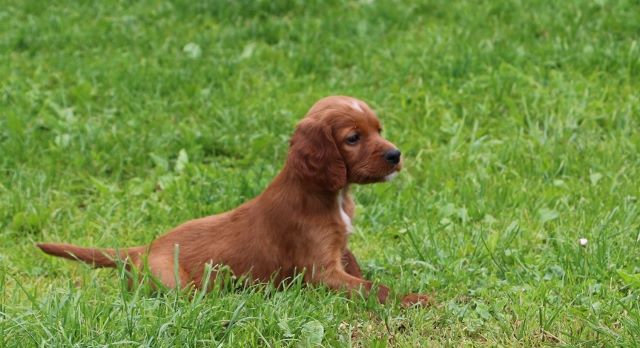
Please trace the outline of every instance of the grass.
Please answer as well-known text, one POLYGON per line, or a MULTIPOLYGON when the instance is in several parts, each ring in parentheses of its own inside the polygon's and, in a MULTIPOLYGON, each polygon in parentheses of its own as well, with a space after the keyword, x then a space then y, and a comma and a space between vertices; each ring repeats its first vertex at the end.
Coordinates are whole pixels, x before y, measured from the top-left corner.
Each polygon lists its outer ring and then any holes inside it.
POLYGON ((132 346, 387 346, 537 345, 637 346, 640 335, 640 182, 640 4, 636 1, 389 1, 137 1, 0 1, 0 325, 0 346, 95 346, 113 344, 132 346), (378 110, 388 136, 406 155, 406 170, 392 183, 355 188, 358 212, 351 246, 371 279, 392 285, 397 294, 414 291, 434 294, 437 304, 429 309, 402 309, 396 304, 385 306, 294 283, 288 291, 275 292, 268 286, 242 290, 222 289, 194 299, 172 291, 153 296, 124 290, 120 271, 98 270, 46 256, 32 245, 37 241, 65 241, 83 245, 122 246, 143 244, 185 220, 224 211, 260 193, 282 166, 292 128, 316 99, 331 94, 356 95, 378 110), (585 248, 578 245, 579 237, 589 240, 585 248))

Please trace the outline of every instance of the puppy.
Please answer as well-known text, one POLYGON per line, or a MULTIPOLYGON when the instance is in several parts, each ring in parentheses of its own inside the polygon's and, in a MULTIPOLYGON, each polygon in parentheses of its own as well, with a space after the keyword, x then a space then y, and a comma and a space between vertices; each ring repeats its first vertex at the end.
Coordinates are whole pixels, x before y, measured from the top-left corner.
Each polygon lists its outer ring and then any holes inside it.
MULTIPOLYGON (((353 228, 354 204, 349 193, 349 184, 368 184, 390 180, 402 169, 401 152, 391 143, 381 136, 382 129, 379 120, 367 104, 360 100, 344 96, 333 96, 322 99, 315 104, 297 126, 290 143, 290 149, 283 169, 262 194, 230 211, 186 222, 154 240, 150 245, 117 250, 109 249, 84 248, 66 244, 37 244, 45 253, 87 263, 96 267, 116 267, 118 259, 126 261, 128 267, 147 268, 158 281, 170 288, 194 287, 198 289, 215 280, 215 272, 210 275, 213 279, 204 279, 206 265, 227 265, 235 275, 245 275, 257 282, 274 281, 279 284, 303 270, 305 283, 321 284, 336 290, 372 292, 372 282, 364 279, 354 256, 347 248, 348 237, 353 228)), ((401 299, 404 305, 429 303, 428 295, 410 294, 401 299)), ((377 287, 377 298, 383 304, 387 299, 390 290, 383 285, 377 287)))

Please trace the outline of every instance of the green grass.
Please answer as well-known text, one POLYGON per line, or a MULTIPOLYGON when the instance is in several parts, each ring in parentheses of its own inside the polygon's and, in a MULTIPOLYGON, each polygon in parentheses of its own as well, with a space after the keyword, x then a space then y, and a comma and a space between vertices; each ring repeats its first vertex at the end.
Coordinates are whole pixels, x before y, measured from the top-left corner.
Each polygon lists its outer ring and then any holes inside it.
POLYGON ((427 1, 416 3, 393 1, 180 1, 0 1, 0 346, 94 346, 117 343, 129 346, 288 346, 321 344, 325 346, 536 345, 637 346, 640 340, 640 3, 636 1, 427 1), (83 245, 122 246, 143 244, 185 220, 228 210, 261 192, 282 166, 294 125, 317 99, 336 93, 363 98, 379 112, 387 135, 405 154, 406 168, 394 183, 357 187, 356 232, 350 243, 370 279, 391 285, 398 294, 415 291, 434 294, 437 304, 429 309, 403 309, 294 284, 288 291, 275 292, 268 287, 217 291, 195 299, 172 292, 151 296, 125 291, 118 271, 97 270, 44 255, 32 245, 37 241, 65 241, 83 245), (577 241, 584 236, 589 242, 583 249, 577 241))

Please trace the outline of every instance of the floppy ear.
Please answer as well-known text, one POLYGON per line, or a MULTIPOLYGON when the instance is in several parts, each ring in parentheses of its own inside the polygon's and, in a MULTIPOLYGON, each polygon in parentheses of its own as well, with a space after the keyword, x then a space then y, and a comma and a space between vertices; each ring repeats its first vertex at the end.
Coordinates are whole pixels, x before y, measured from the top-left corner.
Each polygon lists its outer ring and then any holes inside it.
POLYGON ((331 128, 319 121, 311 119, 303 119, 298 125, 291 140, 291 145, 288 160, 289 164, 303 180, 311 183, 319 188, 328 190, 332 192, 338 191, 347 185, 347 173, 345 164, 342 156, 339 151, 334 139, 331 128))

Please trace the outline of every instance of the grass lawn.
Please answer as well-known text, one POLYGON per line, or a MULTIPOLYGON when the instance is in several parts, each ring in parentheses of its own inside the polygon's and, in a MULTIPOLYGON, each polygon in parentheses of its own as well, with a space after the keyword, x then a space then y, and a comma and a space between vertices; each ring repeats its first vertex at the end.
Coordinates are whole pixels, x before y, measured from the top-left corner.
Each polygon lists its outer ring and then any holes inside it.
POLYGON ((277 1, 0 1, 0 346, 94 346, 110 344, 162 347, 189 346, 434 346, 640 345, 640 2, 631 0, 567 1, 277 1), (386 306, 294 283, 288 291, 275 292, 272 288, 224 289, 193 298, 171 291, 152 296, 125 290, 120 271, 99 270, 47 256, 33 246, 36 241, 65 241, 87 246, 120 247, 144 244, 183 221, 228 210, 261 192, 282 166, 294 125, 317 99, 334 93, 361 97, 379 112, 387 137, 403 150, 406 169, 391 183, 356 187, 357 215, 350 244, 368 278, 391 285, 397 295, 412 291, 434 294, 437 304, 427 309, 402 309, 396 302, 386 306))

